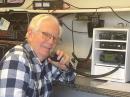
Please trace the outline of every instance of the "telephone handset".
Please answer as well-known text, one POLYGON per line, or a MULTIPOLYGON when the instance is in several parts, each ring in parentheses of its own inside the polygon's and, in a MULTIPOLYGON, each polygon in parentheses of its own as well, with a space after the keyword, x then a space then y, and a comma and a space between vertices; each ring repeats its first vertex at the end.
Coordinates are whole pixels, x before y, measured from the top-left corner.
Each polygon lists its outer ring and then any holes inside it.
POLYGON ((50 56, 50 59, 53 61, 58 62, 62 59, 60 57, 59 61, 58 58, 57 60, 58 56, 55 52, 54 54, 50 56))
MULTIPOLYGON (((55 52, 51 57, 50 55, 50 59, 53 61, 54 65, 58 66, 57 65, 57 62, 61 62, 59 61, 63 58, 62 56, 59 60, 58 57, 58 56, 55 52)), ((71 63, 68 63, 70 64, 65 66, 69 69, 73 69, 73 67, 71 63)))

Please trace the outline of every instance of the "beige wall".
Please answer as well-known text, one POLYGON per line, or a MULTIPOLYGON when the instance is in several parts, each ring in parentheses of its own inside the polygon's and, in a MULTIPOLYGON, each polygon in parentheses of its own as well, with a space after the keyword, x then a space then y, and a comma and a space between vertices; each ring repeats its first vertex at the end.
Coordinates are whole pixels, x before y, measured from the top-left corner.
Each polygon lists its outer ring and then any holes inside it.
MULTIPOLYGON (((130 0, 64 0, 67 2, 76 6, 81 7, 92 7, 90 8, 95 7, 105 6, 120 7, 130 7, 130 0)), ((78 57, 82 57, 84 58, 88 55, 92 40, 92 38, 88 38, 88 33, 82 34, 80 34, 74 33, 75 37, 75 52, 78 57)), ((58 48, 62 49, 69 53, 71 56, 72 50, 73 52, 72 41, 72 32, 67 29, 67 28, 63 26, 63 32, 62 41, 58 46, 58 48)), ((104 20, 105 20, 105 27, 113 27, 117 25, 118 23, 122 23, 122 22, 128 25, 129 29, 130 28, 130 24, 128 24, 115 16, 113 13, 104 13, 101 18, 104 20)), ((74 30, 84 32, 86 31, 87 33, 87 21, 83 22, 79 22, 81 23, 79 24, 76 22, 74 25, 74 30)), ((66 25, 70 28, 72 28, 72 20, 74 19, 75 15, 69 15, 71 16, 67 16, 62 19, 66 25)), ((122 12, 117 14, 121 15, 120 16, 130 21, 130 12, 122 12)), ((22 8, 26 8, 31 5, 33 0, 26 0, 24 4, 20 7, 22 8)), ((17 8, 19 8, 18 6, 17 8)))
POLYGON ((130 0, 65 0, 65 1, 70 3, 76 6, 83 7, 95 7, 106 6, 119 7, 130 7, 130 0))
MULTIPOLYGON (((130 7, 130 0, 63 0, 69 3, 78 7, 89 7, 87 8, 98 7, 106 6, 117 7, 130 7)), ((25 3, 20 7, 22 8, 26 8, 31 5, 33 0, 25 0, 25 3)))

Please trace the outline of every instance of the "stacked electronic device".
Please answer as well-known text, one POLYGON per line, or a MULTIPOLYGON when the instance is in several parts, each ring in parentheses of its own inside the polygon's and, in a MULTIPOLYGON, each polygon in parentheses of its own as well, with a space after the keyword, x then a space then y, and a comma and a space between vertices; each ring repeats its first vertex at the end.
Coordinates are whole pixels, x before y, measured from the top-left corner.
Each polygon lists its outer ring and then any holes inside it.
POLYGON ((130 56, 130 52, 129 47, 130 49, 129 41, 130 43, 130 38, 129 32, 130 30, 126 28, 94 28, 93 33, 93 39, 92 56, 92 63, 91 74, 93 75, 97 75, 106 73, 114 69, 119 66, 121 67, 115 72, 114 73, 104 77, 100 78, 97 79, 100 79, 114 81, 121 82, 125 82, 130 81, 130 75, 129 77, 130 71, 130 60, 128 59, 130 56))

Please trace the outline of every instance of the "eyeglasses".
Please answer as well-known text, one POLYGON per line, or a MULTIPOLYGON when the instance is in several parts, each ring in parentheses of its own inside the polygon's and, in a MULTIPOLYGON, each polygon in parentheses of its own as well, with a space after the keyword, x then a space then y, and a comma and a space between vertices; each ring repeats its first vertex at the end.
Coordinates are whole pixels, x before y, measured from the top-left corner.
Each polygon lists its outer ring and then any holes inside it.
POLYGON ((53 38, 54 43, 56 43, 59 39, 59 37, 56 37, 51 34, 47 32, 42 32, 42 35, 44 39, 48 40, 52 38, 53 38))

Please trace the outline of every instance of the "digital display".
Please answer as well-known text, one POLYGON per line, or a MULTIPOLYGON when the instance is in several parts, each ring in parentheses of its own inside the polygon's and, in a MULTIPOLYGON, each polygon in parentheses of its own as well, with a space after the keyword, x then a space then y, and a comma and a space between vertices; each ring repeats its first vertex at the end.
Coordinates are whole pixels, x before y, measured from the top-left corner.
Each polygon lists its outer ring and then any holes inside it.
POLYGON ((112 61, 115 60, 115 56, 117 55, 113 54, 106 54, 104 59, 108 61, 112 61))
POLYGON ((43 7, 50 7, 50 2, 43 2, 43 7))
POLYGON ((42 7, 42 3, 38 2, 36 2, 34 6, 37 7, 42 7))

